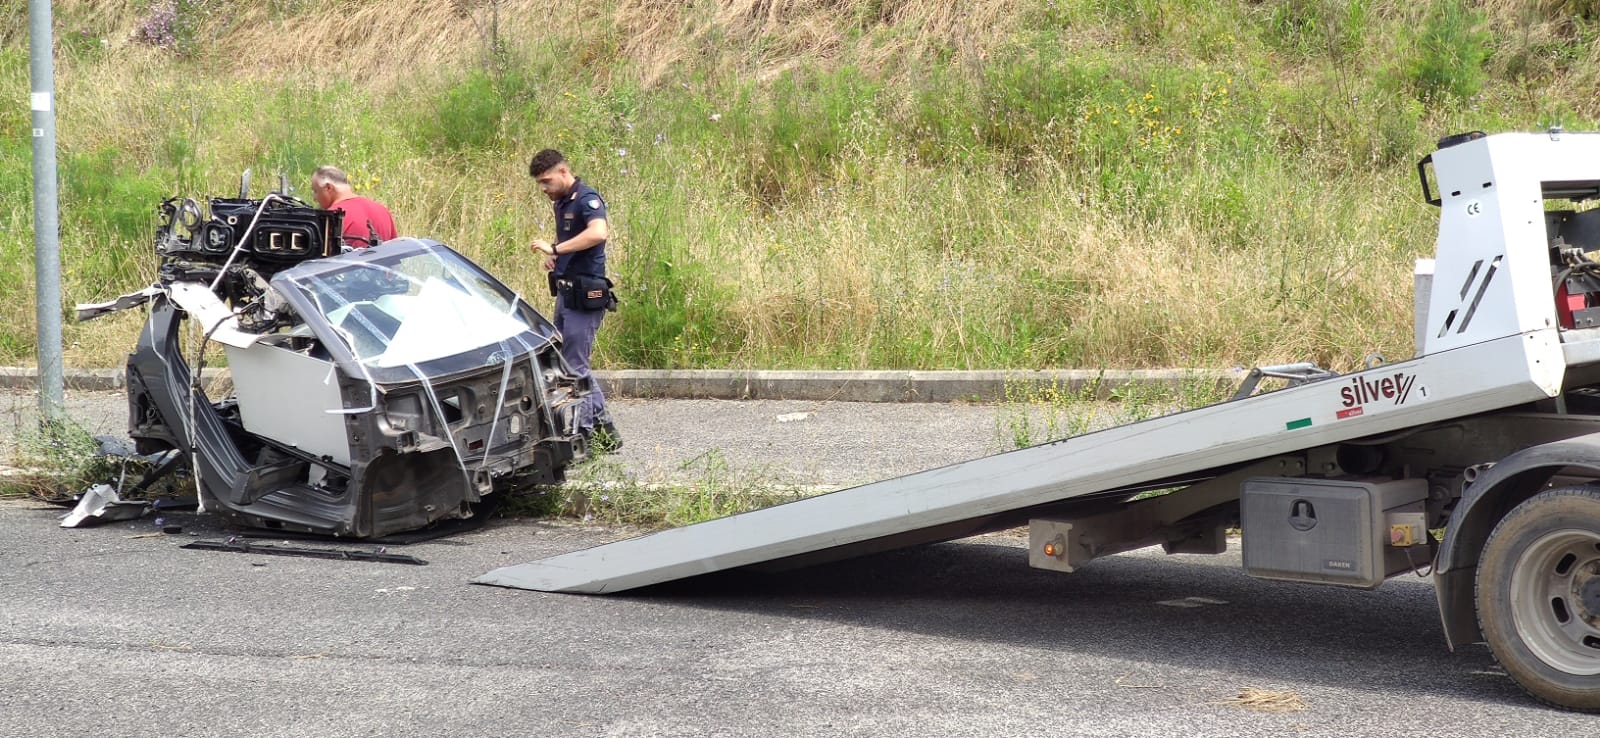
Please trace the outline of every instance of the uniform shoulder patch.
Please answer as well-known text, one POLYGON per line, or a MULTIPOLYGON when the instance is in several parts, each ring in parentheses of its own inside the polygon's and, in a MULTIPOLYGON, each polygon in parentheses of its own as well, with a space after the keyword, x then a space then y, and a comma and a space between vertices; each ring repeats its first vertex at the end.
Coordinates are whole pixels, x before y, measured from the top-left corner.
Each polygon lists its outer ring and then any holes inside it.
POLYGON ((600 202, 598 198, 591 198, 586 201, 587 206, 591 209, 596 209, 600 207, 600 202))

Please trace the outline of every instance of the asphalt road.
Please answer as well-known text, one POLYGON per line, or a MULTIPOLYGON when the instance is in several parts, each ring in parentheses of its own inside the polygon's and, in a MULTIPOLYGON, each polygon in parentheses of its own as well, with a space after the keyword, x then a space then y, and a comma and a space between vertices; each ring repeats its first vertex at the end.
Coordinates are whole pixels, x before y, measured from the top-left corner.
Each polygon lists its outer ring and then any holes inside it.
MULTIPOLYGON (((626 531, 508 519, 453 538, 391 549, 428 560, 424 566, 184 550, 180 543, 226 537, 204 516, 167 514, 185 533, 164 536, 150 519, 71 531, 55 526, 61 509, 12 500, 0 507, 0 735, 549 736, 1393 736, 1600 736, 1600 719, 1539 707, 1507 679, 1480 645, 1453 654, 1444 647, 1427 579, 1397 579, 1372 592, 1256 581, 1241 574, 1236 551, 1219 557, 1166 557, 1150 550, 1103 559, 1072 576, 1028 569, 1020 538, 1000 535, 897 552, 782 574, 733 574, 612 597, 557 595, 469 585, 483 571, 610 541, 626 531), (1273 712, 1235 699, 1251 687, 1300 706, 1273 712)), ((668 402, 618 404, 630 468, 664 467, 727 443, 728 460, 829 484, 956 460, 998 446, 994 407, 942 406, 904 417, 907 407, 668 402)))

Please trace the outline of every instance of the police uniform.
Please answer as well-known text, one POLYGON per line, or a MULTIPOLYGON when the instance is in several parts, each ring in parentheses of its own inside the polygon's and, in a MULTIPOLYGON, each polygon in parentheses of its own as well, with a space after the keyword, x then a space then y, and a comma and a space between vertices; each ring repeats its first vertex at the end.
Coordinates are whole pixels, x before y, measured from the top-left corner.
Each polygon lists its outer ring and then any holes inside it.
MULTIPOLYGON (((556 222, 556 244, 566 242, 585 230, 592 220, 607 218, 606 204, 600 194, 577 178, 568 195, 553 203, 556 222)), ((554 271, 558 278, 571 274, 578 274, 595 277, 605 277, 605 242, 588 249, 572 253, 558 255, 554 271)))
MULTIPOLYGON (((605 261, 605 241, 585 250, 559 254, 552 275, 558 287, 553 322, 562 337, 561 352, 568 365, 580 377, 590 377, 589 359, 595 338, 606 310, 580 310, 567 307, 566 282, 574 276, 604 277, 606 272, 605 261)), ((569 194, 553 203, 556 227, 556 244, 564 243, 583 232, 592 220, 607 218, 606 204, 600 194, 580 180, 575 180, 569 194)), ((592 390, 579 414, 579 426, 587 436, 598 426, 615 433, 599 381, 591 383, 592 390)))

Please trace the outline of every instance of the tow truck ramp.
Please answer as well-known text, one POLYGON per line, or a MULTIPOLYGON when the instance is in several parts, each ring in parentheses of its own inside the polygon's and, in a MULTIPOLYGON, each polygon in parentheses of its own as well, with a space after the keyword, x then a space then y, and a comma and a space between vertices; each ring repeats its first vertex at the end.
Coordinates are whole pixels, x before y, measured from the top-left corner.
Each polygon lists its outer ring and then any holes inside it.
POLYGON ((1149 488, 1154 482, 1203 480, 1230 468, 1320 446, 1545 399, 1557 393, 1565 363, 1554 332, 1537 332, 1471 345, 1429 356, 921 472, 489 572, 475 583, 552 592, 609 593, 752 565, 811 563, 960 538, 1020 524, 1043 507, 1103 493, 1149 488))

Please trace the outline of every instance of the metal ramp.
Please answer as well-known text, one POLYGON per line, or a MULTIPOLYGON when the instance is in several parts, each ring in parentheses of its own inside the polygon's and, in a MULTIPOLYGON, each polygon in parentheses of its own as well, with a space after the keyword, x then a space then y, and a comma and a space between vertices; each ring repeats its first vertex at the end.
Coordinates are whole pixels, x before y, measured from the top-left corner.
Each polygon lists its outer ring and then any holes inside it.
POLYGON ((1156 482, 1206 477, 1218 470, 1328 444, 1405 429, 1548 398, 1558 391, 1566 364, 1553 331, 1507 337, 1198 409, 873 483, 802 500, 491 571, 474 583, 555 592, 609 593, 757 564, 800 565, 963 537, 1024 521, 1033 508, 1156 482))

